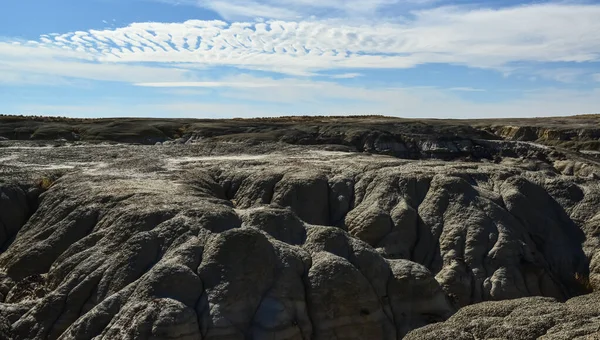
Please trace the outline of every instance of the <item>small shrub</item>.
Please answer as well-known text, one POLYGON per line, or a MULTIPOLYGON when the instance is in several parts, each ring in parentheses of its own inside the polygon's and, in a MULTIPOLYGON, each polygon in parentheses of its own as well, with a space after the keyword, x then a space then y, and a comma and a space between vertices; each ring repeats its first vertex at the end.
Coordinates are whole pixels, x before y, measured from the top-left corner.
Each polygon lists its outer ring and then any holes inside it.
POLYGON ((44 190, 48 190, 54 183, 54 181, 48 177, 45 177, 45 176, 38 180, 38 187, 44 190))
POLYGON ((57 171, 43 176, 37 180, 37 187, 45 191, 51 188, 59 178, 63 176, 64 174, 63 172, 57 171))

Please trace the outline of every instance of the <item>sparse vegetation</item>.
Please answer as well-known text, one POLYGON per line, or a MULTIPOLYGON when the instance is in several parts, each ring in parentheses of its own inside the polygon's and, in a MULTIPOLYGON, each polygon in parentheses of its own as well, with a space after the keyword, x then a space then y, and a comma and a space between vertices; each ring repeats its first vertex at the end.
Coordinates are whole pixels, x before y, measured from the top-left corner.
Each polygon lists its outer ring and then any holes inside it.
POLYGON ((48 177, 42 177, 38 182, 38 187, 44 190, 47 190, 53 185, 54 181, 48 177))
POLYGON ((44 191, 45 191, 51 188, 55 183, 58 179, 64 175, 64 173, 60 171, 56 171, 51 173, 45 174, 38 179, 36 183, 38 188, 39 188, 44 191))

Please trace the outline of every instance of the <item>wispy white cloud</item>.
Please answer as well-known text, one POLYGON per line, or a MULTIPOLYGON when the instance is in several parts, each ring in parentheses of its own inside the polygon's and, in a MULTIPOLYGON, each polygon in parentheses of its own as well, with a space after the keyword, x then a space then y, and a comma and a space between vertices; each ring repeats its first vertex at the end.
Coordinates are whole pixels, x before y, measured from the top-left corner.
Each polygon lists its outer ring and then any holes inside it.
POLYGON ((236 88, 234 92, 227 92, 231 98, 242 98, 253 96, 257 101, 250 105, 225 99, 211 102, 179 98, 157 104, 131 103, 124 105, 100 101, 88 103, 84 105, 58 105, 25 103, 15 108, 15 112, 30 114, 45 114, 79 116, 153 116, 186 117, 208 117, 219 118, 294 115, 345 115, 369 113, 400 116, 410 118, 492 118, 556 116, 585 113, 599 113, 600 101, 600 88, 586 91, 569 91, 554 89, 540 90, 528 93, 522 98, 499 103, 476 103, 467 101, 436 89, 392 89, 381 91, 376 89, 339 87, 335 84, 329 84, 317 91, 307 87, 297 88, 282 87, 276 96, 283 96, 285 100, 276 101, 274 95, 265 96, 263 91, 257 96, 254 88, 236 88), (322 93, 332 91, 337 94, 339 99, 346 98, 350 100, 325 101, 303 101, 317 92, 322 93))
MULTIPOLYGON (((289 78, 283 79, 260 78, 246 75, 233 77, 224 80, 219 87, 227 86, 227 89, 219 92, 214 100, 224 103, 253 103, 240 111, 217 110, 226 117, 244 112, 250 115, 316 114, 356 114, 373 113, 411 117, 462 118, 554 116, 571 114, 600 112, 600 88, 593 88, 589 90, 565 90, 548 88, 523 92, 521 97, 503 101, 483 102, 472 102, 457 95, 456 91, 483 91, 476 88, 441 88, 428 86, 414 87, 385 87, 351 86, 339 84, 333 81, 314 81, 289 78)), ((182 103, 172 104, 179 108, 196 105, 183 99, 182 103)), ((203 112, 190 110, 189 112, 203 112)))
MULTIPOLYGON (((181 114, 197 112, 200 116, 203 112, 210 112, 223 117, 287 115, 294 114, 319 115, 345 115, 370 113, 415 118, 431 117, 436 118, 492 118, 560 116, 587 113, 600 113, 600 88, 586 91, 570 91, 554 89, 545 89, 526 94, 523 98, 510 100, 504 102, 486 103, 471 102, 457 97, 445 91, 436 89, 386 89, 352 88, 330 84, 331 88, 327 86, 320 89, 320 93, 324 98, 326 93, 332 93, 337 101, 324 101, 312 96, 318 92, 305 87, 298 89, 284 88, 275 95, 286 100, 274 101, 275 96, 264 96, 264 92, 261 97, 272 101, 237 107, 238 112, 229 107, 202 103, 173 103, 162 106, 164 110, 174 109, 181 114), (209 110, 201 105, 212 105, 213 111, 209 110)), ((252 89, 241 89, 239 94, 229 92, 230 96, 238 98, 256 98, 257 93, 252 89), (246 95, 241 95, 247 91, 246 95)))
POLYGON ((164 81, 188 81, 194 78, 189 70, 175 67, 165 67, 160 65, 148 66, 108 62, 98 62, 91 54, 81 51, 36 44, 16 45, 0 42, 0 74, 4 75, 0 82, 9 83, 32 83, 37 82, 43 84, 55 83, 59 84, 65 80, 60 78, 74 78, 91 80, 125 82, 135 83, 140 82, 150 82, 158 80, 164 81))
MULTIPOLYGON (((528 94, 520 99, 491 104, 469 102, 459 97, 458 92, 480 92, 486 90, 467 86, 446 88, 424 87, 419 88, 346 86, 340 80, 369 75, 369 69, 383 68, 400 69, 431 63, 450 64, 517 72, 522 72, 514 64, 542 64, 550 68, 546 71, 528 71, 527 75, 568 82, 587 76, 583 67, 551 69, 554 62, 600 62, 600 5, 548 3, 499 9, 448 7, 414 11, 411 16, 366 24, 362 21, 338 19, 292 19, 296 15, 304 16, 301 7, 349 12, 351 3, 366 11, 376 12, 390 5, 397 5, 402 1, 350 2, 339 0, 304 0, 298 1, 286 0, 282 2, 260 2, 268 12, 283 8, 290 12, 277 14, 289 20, 234 22, 192 20, 182 23, 135 23, 122 28, 43 35, 37 42, 0 41, 0 82, 29 84, 67 81, 71 78, 129 83, 142 87, 151 87, 156 91, 217 92, 222 100, 235 99, 237 104, 183 102, 152 106, 135 106, 139 112, 187 113, 196 112, 204 117, 209 113, 222 116, 248 115, 382 113, 413 117, 431 116, 435 117, 538 116, 599 111, 600 105, 600 90, 571 92, 549 89, 528 94), (246 76, 226 77, 198 71, 222 66, 235 67, 248 74, 258 70, 285 74, 285 79, 246 76)), ((224 11, 235 17, 234 7, 246 1, 216 1, 201 6, 230 6, 224 11)), ((77 106, 63 107, 69 113, 75 112, 77 106)), ((23 106, 24 112, 33 112, 34 106, 23 106)), ((591 77, 600 82, 600 73, 591 77)))
POLYGON ((316 72, 333 69, 409 68, 428 63, 441 63, 463 65, 472 67, 506 69, 511 63, 526 62, 594 62, 600 60, 600 32, 600 5, 538 4, 534 5, 497 9, 473 9, 462 7, 444 7, 413 12, 414 18, 401 20, 395 23, 378 23, 370 25, 354 24, 349 21, 283 21, 226 23, 221 21, 189 21, 182 23, 138 23, 112 30, 94 30, 42 37, 42 45, 86 53, 96 61, 111 63, 173 63, 208 66, 232 66, 246 69, 263 70, 298 75, 310 75, 316 72))
POLYGON ((363 76, 363 74, 359 73, 342 73, 344 74, 340 74, 332 75, 331 78, 338 79, 348 79, 355 78, 363 76))
POLYGON ((218 13, 222 17, 227 20, 231 20, 249 18, 260 18, 265 17, 283 19, 296 19, 301 17, 301 14, 295 10, 267 3, 263 3, 252 1, 199 1, 198 3, 203 7, 211 9, 218 13))
MULTIPOLYGON (((159 82, 137 83, 133 85, 144 87, 167 88, 258 88, 256 89, 265 88, 280 87, 284 86, 289 87, 308 87, 317 88, 324 84, 329 84, 332 82, 322 81, 313 81, 302 79, 296 79, 291 77, 280 79, 275 79, 267 77, 258 77, 245 74, 229 77, 224 77, 215 81, 198 81, 176 82, 159 82)), ((362 74, 352 73, 331 76, 330 78, 337 79, 346 79, 360 76, 362 74)), ((473 91, 478 89, 469 89, 473 91)))
POLYGON ((308 19, 312 17, 325 18, 331 18, 340 17, 356 19, 365 18, 371 18, 376 15, 381 17, 386 13, 382 10, 392 7, 411 8, 418 8, 438 2, 440 0, 372 0, 368 1, 358 0, 219 0, 215 1, 209 0, 153 0, 174 5, 191 5, 211 10, 219 14, 223 19, 231 21, 236 20, 252 20, 256 18, 285 20, 308 19))
POLYGON ((466 92, 485 92, 486 90, 484 89, 468 87, 453 87, 448 89, 449 91, 466 92))
MULTIPOLYGON (((262 79, 256 82, 236 81, 211 81, 189 82, 166 82, 144 83, 137 83, 133 85, 144 87, 171 88, 192 88, 196 87, 201 88, 259 88, 257 89, 281 86, 281 81, 271 80, 273 79, 265 80, 262 79)), ((311 86, 311 83, 298 83, 293 86, 311 86)))
POLYGON ((559 68, 543 69, 531 71, 533 74, 542 78, 564 83, 574 83, 580 81, 588 81, 589 71, 584 69, 575 67, 569 68, 557 67, 559 68))
POLYGON ((47 76, 47 75, 31 73, 26 73, 15 71, 5 68, 0 65, 0 85, 23 86, 37 85, 52 86, 71 86, 76 85, 76 83, 67 79, 60 77, 47 76))

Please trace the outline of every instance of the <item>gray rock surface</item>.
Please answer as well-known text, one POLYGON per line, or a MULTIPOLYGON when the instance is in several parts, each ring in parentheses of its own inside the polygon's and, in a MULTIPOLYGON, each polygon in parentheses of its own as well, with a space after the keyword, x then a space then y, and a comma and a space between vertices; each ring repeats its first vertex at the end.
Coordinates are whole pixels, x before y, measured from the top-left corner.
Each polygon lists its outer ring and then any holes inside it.
MULTIPOLYGON (((323 166, 317 175, 314 168, 307 172, 300 169, 281 168, 279 174, 272 168, 256 182, 261 166, 221 173, 234 188, 240 183, 238 191, 230 193, 236 202, 243 202, 244 207, 257 207, 266 204, 289 207, 305 220, 341 227, 351 235, 368 243, 386 258, 411 260, 424 265, 431 270, 458 307, 489 300, 500 300, 539 295, 565 299, 582 293, 587 289, 576 278, 589 276, 589 258, 596 255, 585 252, 582 244, 593 242, 594 238, 587 237, 582 229, 596 215, 598 198, 597 184, 594 180, 562 176, 556 171, 529 170, 529 166, 511 166, 488 164, 419 163, 402 162, 397 164, 373 165, 369 170, 347 167, 344 174, 335 173, 335 168, 323 166), (248 201, 245 196, 247 192, 260 195, 261 199, 248 201), (277 199, 286 195, 299 201, 277 199), (329 192, 326 184, 316 185, 319 180, 329 183, 329 192), (335 213, 327 220, 327 211, 335 213), (305 203, 298 207, 297 201, 305 203)), ((590 246, 588 252, 594 252, 595 246, 590 246)))
MULTIPOLYGON (((600 174, 596 162, 574 157, 567 160, 553 156, 553 150, 514 142, 500 144, 509 155, 490 161, 403 160, 392 157, 276 145, 213 144, 200 142, 188 145, 139 146, 127 145, 0 148, 0 176, 5 179, 0 188, 0 218, 4 245, 0 252, 0 338, 32 339, 399 339, 414 329, 411 338, 503 338, 502 332, 513 338, 588 336, 600 322, 593 306, 576 312, 577 303, 595 303, 596 295, 574 298, 600 285, 599 227, 600 184, 594 174, 600 174), (39 179, 58 169, 63 176, 40 189, 39 179), (554 321, 537 320, 532 313, 553 312, 554 321), (586 164, 565 172, 564 161, 586 164), (517 157, 538 152, 544 157, 517 157)), ((378 147, 399 151, 401 147, 381 138, 378 147)), ((421 149, 436 153, 443 146, 424 143, 421 149)), ((451 150, 476 150, 468 142, 451 150)))
POLYGON ((463 308, 444 323, 434 324, 412 331, 404 340, 443 339, 469 340, 476 339, 496 339, 519 340, 539 339, 543 340, 600 339, 600 295, 595 293, 590 295, 573 298, 565 303, 561 303, 551 298, 536 297, 496 302, 485 302, 463 308))
POLYGON ((433 275, 424 267, 410 261, 385 259, 372 248, 338 228, 308 224, 298 217, 326 223, 328 218, 328 184, 326 178, 309 175, 298 177, 282 176, 276 187, 272 205, 236 210, 221 187, 208 172, 194 171, 171 178, 144 178, 139 174, 121 175, 99 174, 95 176, 81 172, 66 174, 42 195, 40 206, 26 224, 21 227, 15 241, 0 257, 3 301, 0 313, 11 321, 2 331, 11 334, 13 339, 134 339, 228 339, 241 338, 268 339, 329 339, 335 336, 346 339, 359 339, 374 335, 383 339, 397 339, 413 328, 426 324, 432 319, 444 320, 454 311, 433 275), (323 213, 312 215, 299 201, 315 193, 322 194, 323 213))

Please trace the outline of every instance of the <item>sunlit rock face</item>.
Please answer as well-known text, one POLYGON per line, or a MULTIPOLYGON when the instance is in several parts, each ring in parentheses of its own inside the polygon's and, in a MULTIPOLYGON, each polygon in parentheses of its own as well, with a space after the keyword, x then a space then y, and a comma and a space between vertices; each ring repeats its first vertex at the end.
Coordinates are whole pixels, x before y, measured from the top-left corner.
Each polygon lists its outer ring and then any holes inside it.
POLYGON ((511 338, 515 339, 592 337, 600 324, 595 295, 581 296, 599 286, 600 172, 592 159, 532 144, 490 140, 461 144, 455 141, 414 142, 420 150, 401 160, 394 152, 406 152, 411 147, 382 137, 367 140, 372 152, 326 147, 232 141, 206 141, 199 137, 194 143, 150 146, 77 144, 54 147, 20 144, 0 149, 0 293, 0 339, 374 339, 511 338), (491 157, 476 158, 473 149, 491 157), (470 152, 468 159, 456 156, 470 152))

